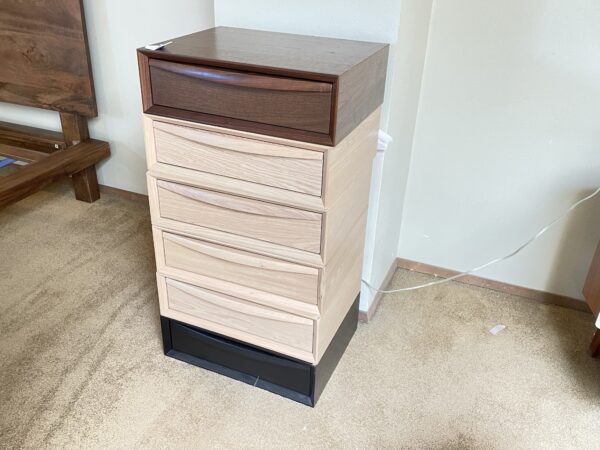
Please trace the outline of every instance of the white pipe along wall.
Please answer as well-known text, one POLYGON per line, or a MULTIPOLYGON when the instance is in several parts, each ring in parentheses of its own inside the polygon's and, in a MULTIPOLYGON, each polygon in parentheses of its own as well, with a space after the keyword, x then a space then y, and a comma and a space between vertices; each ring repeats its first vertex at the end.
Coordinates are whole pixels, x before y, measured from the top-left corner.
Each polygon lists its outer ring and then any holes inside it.
MULTIPOLYGON (((434 1, 434 4, 398 251, 400 257, 462 272, 512 251, 578 199, 588 194, 600 184, 600 5, 594 0, 526 0, 518 2, 481 2, 477 0, 434 1)), ((600 237, 600 199, 593 199, 514 258, 479 272, 479 276, 530 288, 581 299, 581 291, 594 249, 600 237)))
MULTIPOLYGON (((98 179, 100 184, 140 193, 146 193, 146 166, 141 116, 142 110, 137 63, 136 49, 145 45, 214 26, 214 6, 212 0, 171 0, 165 8, 165 3, 157 0, 143 1, 143 8, 139 2, 113 0, 84 0, 84 6, 98 109, 98 117, 89 120, 91 136, 109 142, 112 156, 98 165, 98 179)), ((59 115, 55 112, 0 103, 0 120, 60 131, 59 115)))

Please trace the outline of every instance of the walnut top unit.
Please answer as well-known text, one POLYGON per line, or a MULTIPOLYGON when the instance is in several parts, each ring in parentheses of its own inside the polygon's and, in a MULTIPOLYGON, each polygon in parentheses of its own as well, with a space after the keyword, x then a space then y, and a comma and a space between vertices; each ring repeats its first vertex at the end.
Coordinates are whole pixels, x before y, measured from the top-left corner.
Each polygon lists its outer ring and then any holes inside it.
POLYGON ((138 51, 144 112, 151 114, 312 143, 335 146, 366 118, 382 103, 385 84, 388 44, 381 44, 222 27, 218 27, 178 38, 162 49, 153 51, 141 47, 138 51))

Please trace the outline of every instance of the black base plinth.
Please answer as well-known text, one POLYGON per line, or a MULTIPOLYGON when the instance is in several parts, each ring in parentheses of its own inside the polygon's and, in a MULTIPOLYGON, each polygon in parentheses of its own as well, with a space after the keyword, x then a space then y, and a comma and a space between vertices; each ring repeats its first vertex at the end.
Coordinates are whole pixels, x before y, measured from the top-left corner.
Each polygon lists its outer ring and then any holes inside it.
POLYGON ((169 356, 232 378, 310 406, 314 406, 343 354, 357 327, 359 298, 358 296, 340 326, 328 348, 317 366, 267 350, 236 341, 226 337, 161 316, 161 323, 165 355, 169 356))

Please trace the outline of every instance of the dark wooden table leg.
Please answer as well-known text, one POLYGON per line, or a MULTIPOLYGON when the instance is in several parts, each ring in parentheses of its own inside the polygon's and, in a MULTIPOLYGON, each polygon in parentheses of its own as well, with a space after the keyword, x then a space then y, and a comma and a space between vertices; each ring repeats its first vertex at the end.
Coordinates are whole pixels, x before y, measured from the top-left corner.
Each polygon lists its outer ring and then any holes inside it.
MULTIPOLYGON (((99 199, 100 195, 95 166, 91 166, 79 172, 72 175, 72 181, 76 199, 85 202, 91 203, 99 199)), ((83 117, 78 114, 60 113, 61 123, 66 145, 71 146, 89 139, 89 132, 86 118, 83 117)))
POLYGON ((85 202, 92 203, 99 199, 100 195, 95 166, 90 166, 82 171, 72 175, 72 181, 76 199, 85 202))
POLYGON ((86 195, 81 200, 97 197, 93 190, 89 190, 87 186, 94 186, 95 174, 92 168, 100 161, 110 155, 109 143, 95 140, 88 140, 62 150, 51 153, 39 160, 26 165, 14 173, 0 177, 0 208, 9 205, 30 195, 52 182, 69 175, 76 175, 73 182, 77 185, 82 179, 85 183, 80 189, 86 195))
POLYGON ((600 330, 596 330, 595 334, 590 345, 590 349, 589 350, 592 357, 600 358, 600 330))

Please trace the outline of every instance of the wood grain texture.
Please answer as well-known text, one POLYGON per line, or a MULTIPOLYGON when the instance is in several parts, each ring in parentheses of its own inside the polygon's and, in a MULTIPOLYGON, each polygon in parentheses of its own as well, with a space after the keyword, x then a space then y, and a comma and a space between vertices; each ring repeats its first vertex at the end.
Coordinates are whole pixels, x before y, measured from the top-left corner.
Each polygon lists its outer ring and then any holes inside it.
POLYGON ((357 176, 365 171, 365 167, 372 167, 373 160, 376 151, 380 119, 380 112, 381 108, 377 108, 339 144, 325 152, 325 166, 322 195, 325 208, 329 209, 347 190, 357 176))
POLYGON ((92 166, 110 154, 109 145, 103 141, 89 140, 50 155, 42 160, 24 167, 16 173, 0 178, 0 208, 26 197, 61 177, 71 175, 92 166))
POLYGON ((336 256, 324 269, 323 286, 324 295, 321 301, 322 307, 320 308, 321 316, 317 324, 314 343, 314 359, 318 363, 327 349, 341 323, 360 291, 361 276, 366 228, 366 208, 357 220, 354 229, 349 233, 348 238, 336 256))
POLYGON ((322 218, 320 214, 214 192, 207 191, 158 179, 158 210, 161 217, 220 230, 239 235, 253 238, 315 253, 320 252, 321 228, 322 218))
POLYGON ((10 61, 10 64, 0 64, 0 101, 66 112, 76 112, 87 117, 96 117, 97 111, 87 41, 84 14, 81 0, 39 0, 35 2, 25 2, 18 0, 3 0, 0 10, 0 61, 10 61))
POLYGON ((286 297, 219 279, 205 276, 166 266, 157 271, 159 275, 214 291, 262 305, 284 311, 313 320, 319 319, 320 313, 317 305, 298 301, 286 297))
POLYGON ((92 166, 87 167, 81 171, 74 173, 71 177, 76 200, 83 201, 88 203, 92 203, 100 198, 100 190, 97 178, 96 168, 93 164, 92 166))
POLYGON ((388 45, 224 28, 218 28, 176 39, 161 51, 138 50, 143 102, 150 207, 154 230, 161 312, 165 316, 316 364, 321 359, 359 291, 372 160, 375 152, 385 80, 388 45))
POLYGON ((388 46, 381 44, 229 28, 218 27, 213 29, 175 39, 166 47, 157 52, 139 48, 140 76, 145 79, 142 85, 145 112, 159 115, 327 145, 336 145, 383 102, 388 46))
POLYGON ((333 132, 333 142, 338 143, 383 103, 383 99, 385 88, 388 53, 389 47, 385 46, 354 67, 340 76, 337 87, 337 101, 335 105, 335 128, 333 132))
MULTIPOLYGON (((164 230, 191 237, 201 239, 206 241, 225 245, 263 255, 270 256, 284 260, 298 263, 312 267, 320 268, 324 265, 320 254, 315 253, 293 248, 288 246, 251 238, 211 228, 186 223, 171 219, 160 217, 160 212, 152 207, 154 197, 150 194, 149 199, 151 209, 152 223, 164 230)), ((151 180, 150 184, 156 190, 156 183, 151 180)))
MULTIPOLYGON (((259 78, 264 85, 260 88, 250 88, 199 77, 195 72, 206 72, 203 66, 193 66, 171 63, 169 67, 165 67, 163 62, 150 59, 150 75, 153 105, 166 107, 259 123, 319 133, 328 133, 330 124, 331 90, 327 91, 309 87, 305 90, 293 90, 294 82, 285 90, 272 85, 277 78, 232 72, 228 74, 237 74, 237 79, 242 76, 259 78)), ((317 86, 324 83, 303 81, 304 84, 312 83, 317 86)), ((250 85, 257 86, 258 82, 254 80, 250 85)))
POLYGON ((323 262, 319 254, 293 248, 288 246, 247 237, 208 227, 191 224, 163 217, 159 209, 157 179, 149 174, 147 178, 148 198, 152 223, 162 229, 178 234, 201 239, 210 242, 222 244, 232 247, 239 248, 259 254, 270 256, 319 268, 323 266, 323 262))
POLYGON ((251 133, 260 133, 265 135, 319 144, 328 146, 332 145, 332 140, 329 134, 320 133, 298 129, 289 128, 257 122, 253 122, 229 117, 215 115, 158 105, 152 105, 143 111, 149 114, 168 118, 179 119, 185 121, 202 123, 212 126, 234 129, 251 133))
POLYGON ((171 44, 159 51, 140 49, 142 53, 154 58, 180 62, 218 66, 234 69, 251 71, 259 66, 264 73, 288 76, 296 75, 300 78, 328 81, 333 77, 341 75, 388 44, 384 44, 283 33, 226 27, 217 27, 173 39, 171 44))
MULTIPOLYGON (((363 254, 364 254, 366 222, 367 218, 367 207, 365 206, 362 212, 353 221, 352 225, 345 234, 345 238, 338 250, 327 262, 323 269, 321 279, 319 304, 321 312, 326 312, 336 302, 336 295, 338 291, 348 285, 356 286, 357 281, 361 278, 363 254)), ((360 285, 354 296, 358 295, 360 289, 360 285)))
MULTIPOLYGON (((263 200, 273 203, 292 206, 311 211, 322 212, 331 207, 366 166, 371 166, 375 150, 379 121, 380 109, 378 108, 341 143, 335 148, 242 132, 233 130, 145 115, 144 122, 147 162, 150 174, 155 177, 220 192, 231 193, 245 197, 263 200), (317 191, 321 191, 321 198, 293 191, 236 179, 222 167, 218 170, 223 176, 199 171, 216 164, 207 160, 205 165, 201 165, 199 159, 194 155, 197 151, 195 141, 208 141, 211 145, 235 148, 241 159, 244 154, 260 153, 266 158, 280 154, 283 160, 312 158, 306 161, 309 165, 322 158, 318 153, 323 153, 325 160, 322 174, 317 174, 314 165, 310 168, 311 179, 293 177, 286 182, 282 167, 288 167, 274 162, 268 166, 261 166, 264 170, 262 175, 252 174, 244 177, 257 181, 265 178, 268 174, 266 167, 276 166, 274 171, 279 178, 278 183, 291 189, 299 189, 317 191), (160 158, 172 164, 158 163, 156 131, 164 129, 173 130, 170 126, 175 126, 177 135, 185 133, 194 143, 179 143, 184 149, 174 150, 188 156, 160 158), (187 162, 184 158, 189 158, 195 169, 184 167, 187 162), (320 186, 316 188, 316 178, 321 180, 320 186)), ((169 148, 176 145, 170 142, 169 148)))
POLYGON ((158 59, 152 59, 149 63, 150 67, 181 75, 201 81, 230 86, 237 88, 258 89, 256 90, 304 93, 312 92, 321 93, 332 93, 332 87, 331 83, 265 75, 248 72, 213 68, 205 66, 175 63, 158 59))
POLYGON ((323 153, 227 135, 215 133, 161 122, 154 122, 154 133, 157 162, 187 168, 294 191, 320 196, 323 167, 323 153))
MULTIPOLYGON (((313 321, 308 319, 252 303, 185 283, 166 279, 168 309, 185 313, 198 318, 227 327, 231 330, 226 335, 233 338, 237 337, 236 331, 255 336, 308 352, 312 351, 313 321)), ((254 343, 254 338, 245 338, 245 342, 254 343)))
POLYGON ((144 111, 148 110, 152 105, 152 95, 150 77, 149 59, 148 56, 139 51, 137 52, 138 62, 138 66, 140 81, 140 85, 142 97, 142 105, 144 111))
POLYGON ((266 201, 270 203, 285 205, 315 212, 323 212, 324 208, 321 198, 305 194, 244 181, 231 178, 168 165, 159 163, 149 167, 148 174, 156 178, 205 189, 217 192, 227 193, 246 198, 266 201))
MULTIPOLYGON (((155 230, 160 236, 164 250, 164 265, 194 273, 231 282, 287 297, 308 303, 317 304, 319 273, 317 269, 239 250, 188 238, 170 233, 155 230)), ((156 257, 160 257, 159 251, 156 257)))
MULTIPOLYGON (((88 203, 92 203, 100 198, 100 193, 95 166, 91 165, 78 172, 72 174, 72 181, 76 199, 88 203)), ((65 142, 68 147, 89 140, 89 130, 86 118, 76 113, 70 113, 60 112, 61 125, 65 142)))
POLYGON ((49 155, 47 153, 35 151, 13 146, 8 145, 0 144, 0 156, 8 157, 14 159, 21 161, 28 162, 34 162, 43 159, 49 155))
POLYGON ((237 136, 258 141, 279 144, 286 146, 322 152, 329 150, 331 146, 310 142, 264 134, 250 131, 246 131, 235 128, 229 128, 221 126, 212 125, 208 123, 194 122, 171 117, 163 116, 147 113, 142 116, 155 122, 156 121, 163 122, 201 130, 209 131, 221 134, 226 134, 232 136, 237 136))
POLYGON ((64 140, 67 146, 75 145, 90 138, 88 126, 86 118, 76 113, 71 113, 61 112, 60 115, 61 126, 64 140))
POLYGON ((323 227, 321 249, 322 259, 326 265, 345 243, 348 235, 356 222, 368 205, 368 200, 371 176, 371 159, 364 166, 361 173, 357 174, 352 180, 349 180, 345 192, 340 196, 336 202, 327 209, 323 217, 323 227))
POLYGON ((595 316, 600 315, 600 243, 599 243, 592 261, 587 277, 583 290, 583 294, 590 309, 595 316))
POLYGON ((7 145, 23 148, 30 150, 39 151, 49 153, 66 148, 66 146, 63 134, 59 132, 46 130, 33 127, 4 122, 0 122, 0 143, 7 145))

